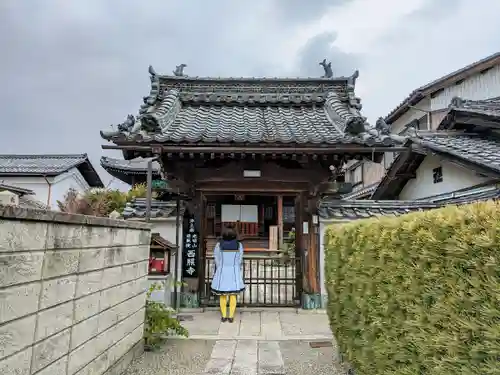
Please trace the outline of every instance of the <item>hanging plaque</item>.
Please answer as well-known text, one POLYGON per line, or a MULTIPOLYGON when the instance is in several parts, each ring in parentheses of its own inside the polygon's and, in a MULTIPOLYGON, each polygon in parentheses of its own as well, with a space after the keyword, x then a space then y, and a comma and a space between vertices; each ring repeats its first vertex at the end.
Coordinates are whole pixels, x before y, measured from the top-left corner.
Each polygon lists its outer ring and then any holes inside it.
POLYGON ((199 238, 199 234, 196 229, 195 221, 194 217, 190 217, 188 221, 187 229, 184 234, 184 241, 182 261, 182 274, 183 278, 194 278, 198 277, 198 268, 199 238))

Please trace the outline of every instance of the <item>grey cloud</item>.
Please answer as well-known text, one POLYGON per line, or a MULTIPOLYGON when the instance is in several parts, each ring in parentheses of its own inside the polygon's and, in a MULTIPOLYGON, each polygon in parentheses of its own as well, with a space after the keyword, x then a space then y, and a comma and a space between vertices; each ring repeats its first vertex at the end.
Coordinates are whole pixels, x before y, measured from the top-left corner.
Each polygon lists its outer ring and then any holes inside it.
POLYGON ((330 8, 343 5, 353 0, 309 0, 311 1, 303 0, 275 0, 275 4, 277 11, 281 19, 285 19, 289 22, 294 22, 298 21, 302 22, 314 19, 319 18, 330 8))
POLYGON ((334 33, 323 33, 309 40, 299 53, 299 59, 298 68, 301 75, 314 77, 324 75, 324 70, 318 63, 324 59, 332 62, 332 69, 334 76, 349 76, 357 69, 362 68, 362 56, 356 54, 344 53, 336 47, 332 45, 338 36, 334 33))
MULTIPOLYGON (((33 0, 29 2, 5 1, 0 6, 0 49, 5 52, 0 60, 0 80, 4 88, 10 88, 0 92, 3 117, 2 125, 4 136, 0 140, 0 153, 88 152, 96 165, 102 152, 99 130, 120 122, 129 113, 136 113, 141 103, 141 98, 149 92, 148 64, 152 64, 159 73, 170 73, 178 63, 188 63, 187 73, 193 75, 266 75, 267 65, 275 71, 277 66, 265 63, 265 47, 259 34, 245 29, 245 18, 250 13, 245 4, 228 0, 219 0, 216 7, 212 2, 201 1, 191 2, 151 0, 146 4, 135 1, 103 1, 69 2, 33 0)), ((266 5, 262 0, 258 0, 255 4, 266 5)))

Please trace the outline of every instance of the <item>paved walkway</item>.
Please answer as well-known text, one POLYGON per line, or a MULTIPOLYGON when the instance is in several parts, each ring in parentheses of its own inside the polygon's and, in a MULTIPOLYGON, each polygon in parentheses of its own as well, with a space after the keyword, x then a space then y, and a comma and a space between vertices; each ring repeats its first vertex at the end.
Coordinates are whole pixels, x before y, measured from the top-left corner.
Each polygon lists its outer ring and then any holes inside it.
POLYGON ((186 320, 182 323, 190 332, 189 339, 171 338, 163 349, 154 353, 147 353, 129 368, 125 375, 182 375, 186 374, 201 375, 217 374, 228 375, 296 375, 308 373, 319 375, 328 375, 344 374, 337 361, 337 347, 329 328, 327 317, 325 313, 285 311, 242 311, 236 314, 234 323, 221 323, 218 311, 209 311, 202 313, 180 313, 186 320))

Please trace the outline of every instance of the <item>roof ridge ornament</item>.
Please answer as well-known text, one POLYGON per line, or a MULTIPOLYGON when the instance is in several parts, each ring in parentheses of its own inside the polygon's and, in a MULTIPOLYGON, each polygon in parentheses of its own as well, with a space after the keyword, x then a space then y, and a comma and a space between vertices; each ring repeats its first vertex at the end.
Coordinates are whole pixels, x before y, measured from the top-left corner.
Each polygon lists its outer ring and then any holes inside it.
POLYGON ((331 66, 331 61, 327 63, 326 58, 321 62, 319 63, 323 68, 325 73, 323 77, 322 75, 322 78, 332 78, 333 76, 333 72, 331 66))
POLYGON ((456 96, 452 98, 450 103, 448 107, 451 108, 460 108, 464 107, 465 101, 464 99, 458 96, 456 96))
POLYGON ((173 72, 174 76, 180 77, 184 77, 188 76, 184 74, 183 71, 187 66, 187 65, 183 63, 181 64, 176 66, 175 70, 173 72))
POLYGON ((379 133, 379 134, 386 135, 390 135, 392 129, 390 125, 386 123, 383 117, 380 117, 376 120, 375 127, 379 133))

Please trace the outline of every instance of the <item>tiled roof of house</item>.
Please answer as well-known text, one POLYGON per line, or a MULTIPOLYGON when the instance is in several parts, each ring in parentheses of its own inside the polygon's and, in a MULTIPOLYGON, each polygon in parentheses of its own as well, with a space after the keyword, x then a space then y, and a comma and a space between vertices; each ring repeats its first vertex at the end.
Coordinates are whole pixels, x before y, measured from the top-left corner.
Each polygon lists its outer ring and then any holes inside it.
POLYGON ((78 168, 91 187, 103 187, 102 181, 89 160, 87 154, 77 154, 55 155, 46 154, 38 155, 30 155, 0 154, 0 176, 56 176, 65 172, 74 167, 78 168))
POLYGON ((387 123, 392 123, 404 113, 411 105, 415 105, 426 96, 431 94, 458 81, 480 72, 485 69, 490 68, 500 62, 500 52, 486 57, 451 73, 444 76, 429 83, 414 90, 395 108, 384 118, 387 123))
POLYGON ((478 201, 495 200, 500 198, 500 184, 482 184, 450 193, 445 193, 425 198, 425 201, 440 204, 459 204, 470 203, 478 201))
POLYGON ((351 220, 381 216, 397 216, 415 211, 420 211, 439 207, 439 205, 434 203, 415 201, 393 201, 389 200, 385 201, 361 200, 325 200, 320 203, 318 212, 320 216, 325 219, 351 220))
POLYGON ((476 134, 450 135, 445 132, 437 132, 433 134, 422 135, 418 138, 413 139, 413 141, 427 149, 449 155, 470 163, 476 164, 480 166, 500 173, 500 139, 497 139, 476 134))
POLYGON ((29 195, 35 195, 35 193, 33 190, 24 188, 22 187, 12 185, 3 183, 4 182, 0 182, 0 191, 2 191, 6 190, 14 193, 20 195, 18 196, 29 195))
POLYGON ((351 77, 327 78, 206 78, 181 76, 159 76, 150 68, 152 86, 150 95, 146 97, 137 117, 131 115, 115 129, 100 132, 103 138, 117 143, 128 141, 139 143, 173 143, 194 144, 198 143, 213 144, 268 144, 272 143, 293 144, 325 144, 330 145, 351 143, 389 146, 395 143, 386 131, 381 132, 368 124, 360 112, 361 108, 360 100, 354 96, 354 87, 358 74, 357 70, 351 77))

